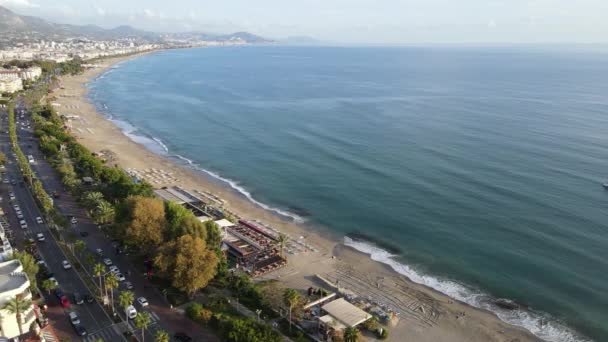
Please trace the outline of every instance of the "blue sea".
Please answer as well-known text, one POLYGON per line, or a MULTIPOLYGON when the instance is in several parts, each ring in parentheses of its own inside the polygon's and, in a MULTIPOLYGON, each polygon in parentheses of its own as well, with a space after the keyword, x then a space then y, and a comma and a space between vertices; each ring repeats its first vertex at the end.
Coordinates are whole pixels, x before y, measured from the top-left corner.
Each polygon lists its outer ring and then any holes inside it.
POLYGON ((415 280, 470 304, 496 312, 502 320, 521 326, 548 341, 608 341, 608 192, 601 187, 608 178, 608 51, 588 48, 476 48, 418 47, 398 48, 265 46, 172 50, 149 55, 117 65, 90 84, 90 98, 103 113, 120 125, 128 136, 157 152, 183 161, 240 192, 246 198, 281 216, 319 227, 343 238, 345 242, 415 280), (506 298, 521 304, 521 310, 507 311, 493 304, 494 298, 506 298))

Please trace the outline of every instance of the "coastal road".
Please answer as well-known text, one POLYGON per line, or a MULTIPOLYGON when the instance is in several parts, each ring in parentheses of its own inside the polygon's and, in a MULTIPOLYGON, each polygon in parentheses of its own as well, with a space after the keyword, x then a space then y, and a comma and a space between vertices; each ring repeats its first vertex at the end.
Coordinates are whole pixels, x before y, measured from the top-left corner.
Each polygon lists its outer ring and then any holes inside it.
MULTIPOLYGON (((145 339, 151 341, 156 330, 161 329, 171 333, 185 332, 196 341, 220 341, 217 337, 208 330, 204 329, 178 312, 170 308, 168 303, 158 289, 150 282, 144 276, 131 262, 125 255, 115 253, 116 249, 112 243, 89 217, 85 209, 79 206, 74 197, 68 192, 64 188, 59 175, 48 162, 38 147, 38 143, 31 129, 18 130, 19 143, 25 154, 31 154, 36 161, 32 168, 43 184, 45 189, 49 193, 56 192, 60 194, 60 198, 54 199, 56 207, 65 215, 73 215, 77 220, 75 227, 79 238, 86 242, 88 251, 96 255, 96 249, 102 249, 103 256, 98 258, 100 262, 103 257, 107 257, 111 259, 114 265, 118 266, 123 274, 133 285, 133 291, 136 298, 143 296, 149 301, 149 307, 145 309, 150 313, 153 320, 145 339), (88 233, 87 237, 80 237, 80 232, 88 233)), ((119 290, 124 290, 124 282, 119 285, 119 290)), ((122 317, 122 310, 117 310, 122 317)), ((119 297, 116 291, 115 298, 119 297)), ((142 309, 135 305, 138 310, 142 309)))
MULTIPOLYGON (((36 240, 38 249, 47 266, 59 283, 59 288, 73 301, 73 295, 76 291, 81 294, 89 294, 89 290, 75 270, 64 270, 61 263, 67 259, 63 252, 51 234, 46 224, 38 224, 35 218, 43 216, 36 204, 28 186, 21 182, 22 176, 17 163, 10 149, 10 143, 4 127, 7 127, 4 112, 2 124, 2 133, 0 137, 0 141, 10 162, 6 168, 6 177, 10 180, 14 180, 16 184, 3 184, 3 195, 12 190, 17 198, 9 203, 4 203, 5 214, 8 218, 16 240, 21 242, 30 238, 35 239, 38 233, 42 233, 46 239, 43 243, 36 240), (14 204, 18 204, 23 212, 24 219, 27 223, 27 229, 21 229, 13 207, 14 204)), ((77 312, 83 325, 91 335, 99 331, 109 332, 104 340, 122 340, 121 335, 117 333, 112 321, 97 302, 90 304, 76 305, 72 303, 69 308, 57 310, 60 306, 57 299, 52 295, 45 294, 49 304, 53 306, 53 312, 63 312, 65 316, 64 321, 58 320, 58 324, 54 324, 55 329, 62 335, 68 335, 77 338, 68 322, 67 314, 73 311, 77 312)))

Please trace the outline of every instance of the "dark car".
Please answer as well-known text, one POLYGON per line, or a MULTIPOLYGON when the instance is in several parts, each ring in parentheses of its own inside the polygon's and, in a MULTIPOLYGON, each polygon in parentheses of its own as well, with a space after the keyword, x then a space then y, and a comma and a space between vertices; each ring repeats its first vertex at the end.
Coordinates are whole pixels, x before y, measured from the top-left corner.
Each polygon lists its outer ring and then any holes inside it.
POLYGON ((80 234, 81 237, 85 237, 89 236, 89 233, 85 231, 81 231, 80 234))
POLYGON ((184 333, 176 333, 174 336, 174 337, 177 341, 184 342, 191 342, 192 340, 192 338, 186 334, 184 333))
POLYGON ((84 296, 84 300, 88 303, 93 303, 94 301, 94 297, 89 294, 85 294, 84 296))
POLYGON ((84 297, 77 292, 76 291, 73 295, 74 299, 74 303, 78 305, 80 305, 84 304, 84 297))
POLYGON ((87 335, 87 331, 86 330, 82 325, 78 324, 77 325, 73 325, 75 331, 78 336, 85 336, 87 335))

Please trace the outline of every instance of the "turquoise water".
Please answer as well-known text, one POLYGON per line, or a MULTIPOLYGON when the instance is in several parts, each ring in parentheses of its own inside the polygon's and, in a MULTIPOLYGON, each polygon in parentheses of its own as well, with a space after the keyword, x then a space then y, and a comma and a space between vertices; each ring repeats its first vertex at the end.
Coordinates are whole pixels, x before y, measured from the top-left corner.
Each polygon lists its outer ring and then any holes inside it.
POLYGON ((267 209, 323 227, 339 235, 355 234, 359 239, 344 238, 346 242, 418 281, 476 306, 493 310, 504 320, 527 328, 543 339, 557 341, 608 340, 608 193, 600 185, 608 176, 608 54, 584 50, 415 48, 334 48, 246 47, 163 51, 118 65, 92 83, 90 96, 99 109, 121 125, 128 135, 159 153, 168 154, 211 173, 267 209), (508 312, 492 305, 492 298, 510 298, 527 308, 508 312))

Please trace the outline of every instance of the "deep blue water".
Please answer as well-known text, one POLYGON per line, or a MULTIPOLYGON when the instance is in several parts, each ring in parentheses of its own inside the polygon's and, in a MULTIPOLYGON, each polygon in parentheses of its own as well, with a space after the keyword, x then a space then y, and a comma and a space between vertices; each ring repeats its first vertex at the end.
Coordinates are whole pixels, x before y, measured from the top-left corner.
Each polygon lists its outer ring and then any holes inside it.
POLYGON ((130 125, 130 135, 153 149, 167 153, 148 138, 161 139, 171 155, 179 155, 220 176, 238 182, 238 187, 263 204, 301 216, 339 235, 357 232, 371 236, 376 244, 345 240, 416 280, 472 304, 496 311, 503 320, 528 328, 542 338, 553 341, 578 341, 586 338, 608 341, 608 193, 600 185, 608 176, 608 54, 598 51, 520 48, 342 48, 242 47, 167 51, 123 63, 92 83, 90 97, 104 113, 130 125), (489 303, 490 296, 509 298, 528 306, 531 310, 503 311, 489 303), (391 253, 374 246, 390 246, 391 253))

